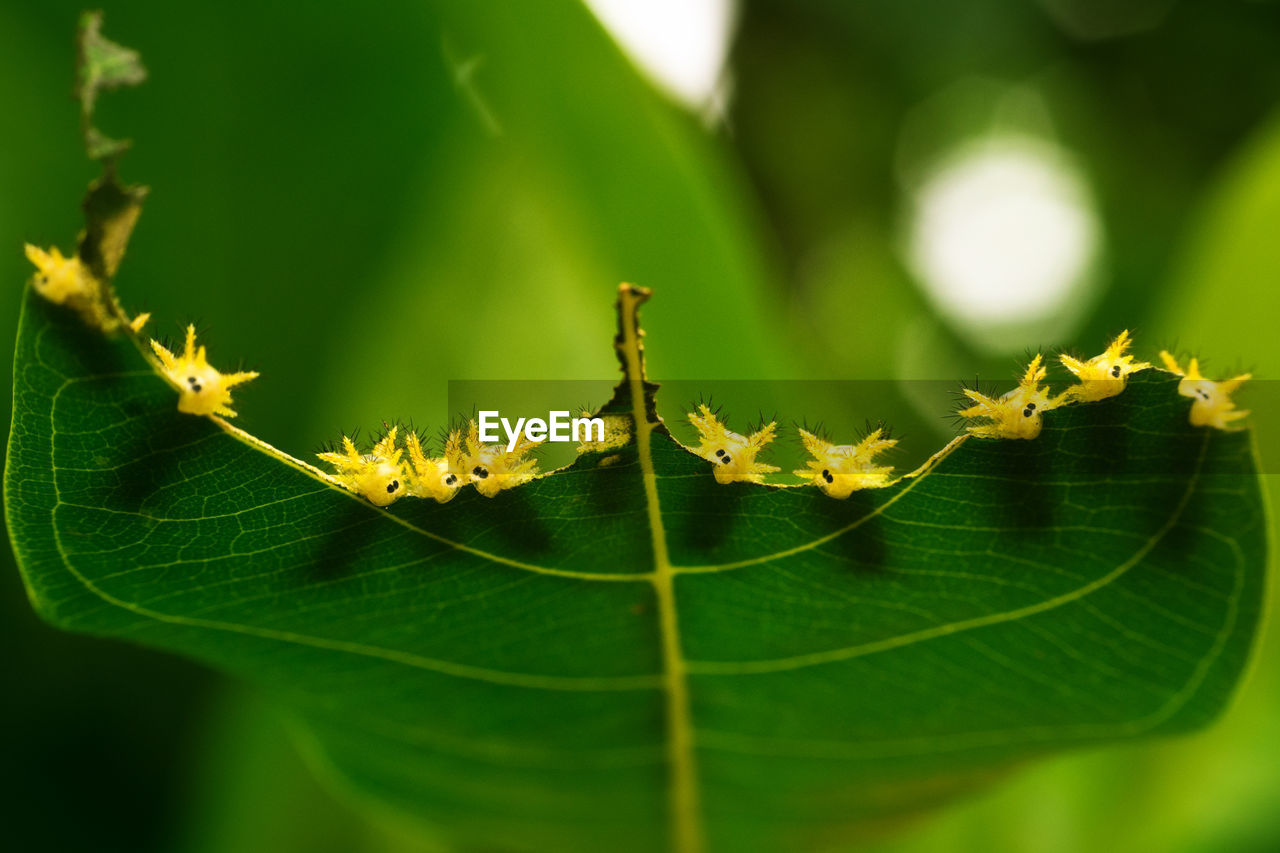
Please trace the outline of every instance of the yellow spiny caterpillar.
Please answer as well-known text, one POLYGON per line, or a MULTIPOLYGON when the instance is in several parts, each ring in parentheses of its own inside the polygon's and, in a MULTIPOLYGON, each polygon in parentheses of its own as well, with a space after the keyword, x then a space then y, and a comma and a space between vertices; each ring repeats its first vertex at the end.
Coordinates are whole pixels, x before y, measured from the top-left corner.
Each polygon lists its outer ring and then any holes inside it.
POLYGON ((1084 362, 1064 354, 1059 356, 1059 361, 1081 381, 1068 389, 1057 398, 1059 403, 1096 401, 1119 395, 1125 388, 1130 374, 1152 367, 1148 362, 1134 362, 1133 356, 1125 354, 1131 343, 1131 338, 1128 330, 1124 330, 1111 342, 1103 353, 1084 362))
POLYGON ((806 463, 807 468, 793 471, 797 477, 810 481, 830 497, 844 499, 857 490, 882 487, 889 484, 893 466, 878 466, 874 464, 874 456, 897 445, 897 440, 885 438, 883 429, 877 428, 855 445, 835 445, 803 429, 799 430, 805 448, 814 458, 806 463))
POLYGON ((1056 403, 1050 398, 1048 388, 1041 388, 1039 383, 1045 379, 1047 371, 1042 365, 1042 357, 1038 353, 1029 365, 1017 387, 998 398, 992 398, 972 389, 964 389, 964 394, 976 404, 957 413, 964 418, 981 418, 988 422, 967 426, 970 435, 986 438, 1033 439, 1039 435, 1042 427, 1042 414, 1055 407, 1056 403))
POLYGON ((33 286, 40 295, 52 302, 59 304, 71 302, 96 300, 99 289, 97 281, 81 262, 78 255, 64 257, 55 245, 46 251, 29 243, 24 245, 26 256, 38 270, 33 279, 33 286))
POLYGON ((728 430, 704 403, 699 406, 699 414, 688 413, 688 418, 698 431, 702 442, 693 452, 714 464, 713 473, 717 482, 724 484, 739 482, 763 483, 763 475, 779 471, 778 467, 755 461, 757 454, 774 439, 776 432, 776 423, 771 422, 749 436, 745 436, 728 430))
POLYGON ((46 250, 28 243, 23 246, 26 256, 38 270, 32 278, 32 286, 39 295, 55 304, 64 305, 77 311, 87 323, 109 333, 115 332, 123 322, 135 333, 139 332, 151 317, 147 312, 129 320, 110 295, 110 289, 81 261, 79 253, 64 257, 56 245, 46 250))
MULTIPOLYGON (((607 415, 595 415, 604 421, 604 436, 596 440, 591 439, 591 430, 585 432, 584 439, 577 447, 577 453, 581 454, 589 452, 601 452, 626 445, 631 439, 631 417, 624 415, 611 414, 607 415)), ((581 412, 584 418, 588 418, 593 415, 585 409, 581 412)))
POLYGON ((205 346, 195 347, 195 325, 188 325, 184 351, 182 357, 177 357, 157 341, 152 338, 151 347, 161 362, 167 376, 179 389, 180 394, 178 408, 180 412, 198 415, 221 415, 232 418, 237 414, 230 408, 232 387, 256 378, 259 374, 251 371, 223 374, 207 363, 205 346))
POLYGON ((449 460, 450 455, 457 459, 457 432, 451 435, 452 448, 447 443, 445 456, 430 458, 424 454, 418 436, 411 431, 407 436, 405 442, 408 453, 410 466, 408 472, 406 494, 417 497, 430 497, 441 503, 445 503, 453 498, 464 481, 458 472, 452 469, 449 460))
POLYGON ((537 474, 537 460, 524 458, 542 441, 530 441, 522 432, 510 452, 501 444, 487 444, 480 442, 477 421, 470 420, 465 441, 465 453, 455 437, 456 433, 449 436, 454 450, 446 449, 445 458, 451 470, 467 478, 481 494, 487 497, 493 497, 502 491, 532 480, 537 474))
POLYGON ((1197 358, 1191 358, 1188 367, 1184 372, 1176 360, 1168 351, 1161 350, 1160 356, 1167 370, 1182 377, 1178 387, 1178 393, 1193 400, 1188 421, 1194 426, 1210 426, 1218 429, 1231 431, 1242 428, 1231 424, 1250 415, 1248 410, 1238 410, 1230 395, 1252 377, 1249 372, 1226 380, 1215 381, 1205 378, 1200 372, 1197 358))
POLYGON ((393 427, 377 442, 368 454, 360 454, 350 438, 344 435, 342 441, 343 453, 325 452, 317 454, 320 459, 333 465, 336 470, 335 479, 343 486, 364 497, 371 503, 380 507, 388 506, 406 493, 405 483, 406 478, 401 462, 402 450, 396 446, 397 429, 393 427))

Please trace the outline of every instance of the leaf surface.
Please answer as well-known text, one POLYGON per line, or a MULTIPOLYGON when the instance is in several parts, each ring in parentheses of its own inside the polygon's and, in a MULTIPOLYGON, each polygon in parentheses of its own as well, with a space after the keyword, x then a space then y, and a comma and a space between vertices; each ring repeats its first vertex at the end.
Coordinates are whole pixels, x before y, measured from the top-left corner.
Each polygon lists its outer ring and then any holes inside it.
POLYGON ((716 484, 705 462, 675 442, 654 414, 654 386, 644 379, 637 314, 644 291, 621 290, 618 347, 625 375, 606 411, 632 418, 632 440, 490 500, 468 491, 446 505, 405 499, 382 511, 319 479, 304 465, 210 419, 185 416, 128 336, 105 339, 64 311, 28 296, 16 346, 14 419, 5 474, 6 518, 33 605, 56 626, 177 651, 262 685, 295 715, 308 754, 360 797, 411 815, 462 847, 533 850, 778 849, 832 845, 930 805, 1046 751, 1193 729, 1221 710, 1239 676, 1259 617, 1266 532, 1250 436, 1191 428, 1173 376, 1147 370, 1119 398, 1052 411, 1036 441, 956 440, 911 478, 837 502, 811 489, 716 484))

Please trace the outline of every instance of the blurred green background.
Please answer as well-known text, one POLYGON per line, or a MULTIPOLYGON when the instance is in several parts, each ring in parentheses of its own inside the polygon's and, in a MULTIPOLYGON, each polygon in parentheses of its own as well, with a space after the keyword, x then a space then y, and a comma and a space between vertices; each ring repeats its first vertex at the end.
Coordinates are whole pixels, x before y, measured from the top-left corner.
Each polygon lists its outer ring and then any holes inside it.
MULTIPOLYGON (((1136 328, 1142 355, 1180 340, 1225 372, 1239 361, 1267 379, 1280 361, 1280 240, 1280 3, 1078 0, 605 2, 592 11, 571 0, 472 4, 395 0, 377 4, 131 0, 106 7, 106 35, 141 51, 152 78, 140 89, 105 96, 99 126, 137 141, 121 172, 153 190, 117 283, 127 308, 153 311, 161 334, 197 321, 219 366, 241 360, 264 375, 238 397, 242 426, 301 457, 342 431, 403 417, 433 428, 449 417, 448 380, 612 378, 612 293, 622 279, 655 288, 646 313, 650 374, 681 389, 661 401, 673 430, 696 387, 722 401, 735 426, 777 407, 783 420, 823 420, 838 435, 882 417, 906 434, 900 466, 934 451, 951 430, 935 379, 1008 378, 1027 347, 1071 346, 1091 355, 1119 328, 1136 328), (804 412, 761 380, 875 380, 867 397, 809 393, 804 412)), ((5 648, 0 811, 9 850, 386 851, 417 849, 417 842, 315 782, 266 695, 160 654, 58 633, 36 622, 6 549, 0 580, 0 644, 5 648)), ((884 850, 1280 850, 1280 639, 1264 634, 1252 673, 1228 714, 1210 731, 1188 739, 1051 759, 884 842, 884 850)), ((10 0, 0 10, 0 280, 9 282, 0 339, 11 339, 25 266, 21 241, 72 247, 79 199, 94 170, 81 153, 71 87, 75 2, 10 0)), ((1280 422, 1263 383, 1250 397, 1262 447, 1277 447, 1280 422)))

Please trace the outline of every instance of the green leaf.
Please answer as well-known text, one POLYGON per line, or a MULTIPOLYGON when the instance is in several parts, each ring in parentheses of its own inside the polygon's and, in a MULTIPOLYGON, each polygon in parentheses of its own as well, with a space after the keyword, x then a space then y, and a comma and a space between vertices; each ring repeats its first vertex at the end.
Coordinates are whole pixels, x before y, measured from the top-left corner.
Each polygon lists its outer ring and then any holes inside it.
POLYGON ((742 850, 829 846, 894 822, 1051 750, 1192 730, 1221 710, 1242 670, 1259 616, 1267 533, 1249 435, 1191 428, 1176 379, 1156 370, 1138 374, 1118 398, 1053 411, 1036 441, 956 440, 916 476, 836 502, 811 489, 716 484, 705 462, 676 443, 654 415, 653 388, 643 377, 636 312, 644 291, 622 290, 618 345, 626 375, 607 409, 632 417, 634 438, 624 447, 582 455, 573 467, 487 500, 468 490, 446 505, 406 499, 379 511, 228 425, 176 413, 174 396, 126 337, 105 339, 60 310, 28 296, 16 349, 14 420, 5 475, 6 518, 33 605, 53 625, 177 651, 260 684, 293 713, 310 759, 363 801, 409 816, 462 847, 546 850, 742 850))

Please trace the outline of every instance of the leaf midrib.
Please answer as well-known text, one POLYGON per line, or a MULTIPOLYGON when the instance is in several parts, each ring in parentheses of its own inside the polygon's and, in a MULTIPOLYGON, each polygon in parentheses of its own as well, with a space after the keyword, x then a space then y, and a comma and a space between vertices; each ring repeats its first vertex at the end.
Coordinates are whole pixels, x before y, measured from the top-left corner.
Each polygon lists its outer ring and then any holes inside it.
POLYGON ((624 284, 619 289, 620 348, 626 373, 644 490, 654 566, 651 581, 655 592, 659 622, 665 703, 669 793, 668 804, 672 848, 679 853, 697 853, 705 848, 688 692, 686 664, 680 642, 679 623, 674 586, 675 572, 670 561, 651 449, 652 434, 655 424, 649 419, 637 313, 639 305, 648 298, 650 292, 624 284))

